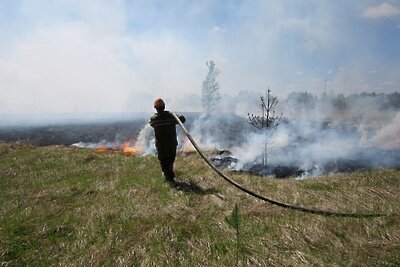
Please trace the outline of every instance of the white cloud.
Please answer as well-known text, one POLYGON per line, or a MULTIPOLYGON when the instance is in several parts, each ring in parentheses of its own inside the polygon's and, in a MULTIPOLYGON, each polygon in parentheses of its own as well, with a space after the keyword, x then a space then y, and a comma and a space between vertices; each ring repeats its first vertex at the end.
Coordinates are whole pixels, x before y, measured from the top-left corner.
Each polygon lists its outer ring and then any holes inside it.
POLYGON ((222 28, 218 26, 214 26, 210 31, 210 32, 215 33, 223 33, 227 31, 225 28, 222 28))
POLYGON ((125 110, 126 104, 124 98, 134 80, 128 68, 123 63, 114 49, 119 46, 118 41, 111 36, 107 38, 98 38, 87 25, 79 24, 74 24, 39 30, 19 41, 9 54, 3 55, 0 64, 0 76, 13 74, 13 78, 4 83, 1 91, 5 101, 10 103, 7 109, 0 112, 61 112, 88 111, 104 111, 117 108, 125 110), (3 94, 3 90, 8 92, 3 94))
POLYGON ((397 83, 393 81, 389 80, 390 81, 386 81, 382 83, 382 85, 391 86, 392 85, 396 85, 397 83))
POLYGON ((186 42, 174 36, 166 35, 129 36, 109 33, 103 34, 89 24, 75 22, 73 23, 64 23, 40 29, 28 34, 23 38, 17 41, 10 51, 0 53, 0 72, 2 103, 0 107, 0 113, 104 112, 144 111, 152 110, 151 105, 152 98, 158 97, 171 98, 170 107, 174 104, 172 100, 174 95, 179 95, 191 90, 194 83, 200 85, 199 69, 195 67, 201 61, 186 42))
POLYGON ((370 7, 364 10, 362 16, 367 18, 376 19, 390 17, 400 15, 400 9, 390 4, 386 3, 382 3, 382 4, 378 6, 370 7))
MULTIPOLYGON (((75 0, 49 2, 44 0, 26 1, 18 10, 19 14, 12 22, 9 17, 0 24, 0 86, 0 112, 44 112, 148 110, 152 97, 165 97, 171 109, 181 108, 180 102, 188 102, 186 95, 199 95, 201 83, 206 73, 205 61, 213 59, 221 71, 220 79, 221 93, 235 94, 241 90, 262 90, 269 84, 280 96, 294 90, 311 90, 320 91, 324 85, 323 78, 328 76, 333 88, 347 92, 364 90, 365 86, 360 84, 359 79, 367 76, 365 83, 374 88, 383 81, 395 81, 399 84, 398 63, 389 62, 390 69, 375 63, 380 53, 367 46, 355 39, 374 38, 375 32, 366 29, 367 20, 357 30, 351 20, 361 4, 349 3, 346 7, 333 1, 242 1, 229 4, 218 4, 214 1, 188 2, 179 6, 174 2, 158 5, 153 1, 96 1, 95 3, 75 0), (368 70, 379 69, 379 75, 371 75, 368 70), (2 28, 16 34, 5 34, 2 28), (338 68, 342 65, 345 71, 338 68)), ((377 6, 384 10, 374 13, 389 14, 388 9, 398 13, 398 8, 388 4, 377 6)), ((366 10, 369 17, 373 12, 366 10)))

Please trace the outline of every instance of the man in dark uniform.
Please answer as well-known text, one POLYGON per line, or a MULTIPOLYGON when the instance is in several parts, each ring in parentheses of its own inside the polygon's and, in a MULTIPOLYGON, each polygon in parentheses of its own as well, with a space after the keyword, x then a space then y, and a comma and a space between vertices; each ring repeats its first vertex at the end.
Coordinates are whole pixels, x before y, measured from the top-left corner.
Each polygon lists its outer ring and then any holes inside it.
MULTIPOLYGON (((161 98, 154 100, 154 107, 156 110, 158 112, 151 116, 149 121, 150 125, 154 128, 155 134, 155 145, 158 153, 158 157, 164 177, 167 181, 173 184, 175 183, 175 176, 173 168, 174 161, 175 161, 177 145, 178 145, 176 131, 176 124, 178 123, 173 116, 169 111, 165 110, 165 103, 161 98)), ((181 122, 184 123, 186 119, 184 116, 178 116, 181 122)))

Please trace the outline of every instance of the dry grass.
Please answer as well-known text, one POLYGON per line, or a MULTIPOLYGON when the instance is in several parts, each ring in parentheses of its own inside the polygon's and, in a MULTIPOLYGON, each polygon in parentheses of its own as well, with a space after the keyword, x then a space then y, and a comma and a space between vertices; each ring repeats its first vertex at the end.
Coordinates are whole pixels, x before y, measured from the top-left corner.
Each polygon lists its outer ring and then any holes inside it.
POLYGON ((235 266, 236 245, 235 232, 225 221, 225 216, 229 215, 237 202, 240 208, 240 264, 251 266, 396 266, 400 265, 400 228, 398 224, 400 217, 400 170, 380 170, 348 174, 331 175, 300 181, 290 179, 275 180, 234 173, 230 174, 235 180, 260 193, 294 204, 333 210, 379 212, 390 212, 389 216, 373 218, 341 218, 307 214, 281 208, 264 203, 246 195, 224 182, 195 155, 179 156, 176 165, 177 175, 182 184, 180 189, 173 189, 163 182, 156 157, 127 157, 114 153, 96 154, 95 151, 54 146, 46 147, 20 146, 0 142, 0 266, 147 266, 151 265, 180 266, 235 266))

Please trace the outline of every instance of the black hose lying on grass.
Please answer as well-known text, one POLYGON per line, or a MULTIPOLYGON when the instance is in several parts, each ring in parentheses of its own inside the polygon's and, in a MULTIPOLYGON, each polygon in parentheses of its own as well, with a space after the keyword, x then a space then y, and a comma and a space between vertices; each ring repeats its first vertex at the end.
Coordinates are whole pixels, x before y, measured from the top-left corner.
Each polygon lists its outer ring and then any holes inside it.
POLYGON ((323 210, 314 208, 310 208, 299 206, 292 205, 276 200, 266 197, 250 190, 244 187, 233 180, 224 174, 213 165, 205 156, 201 151, 197 144, 186 129, 183 124, 175 114, 171 112, 174 117, 198 153, 203 159, 214 171, 228 182, 237 188, 243 191, 252 196, 272 204, 285 208, 301 211, 301 212, 317 214, 327 216, 352 217, 372 217, 385 216, 388 214, 380 213, 360 213, 356 212, 354 213, 335 211, 323 210))

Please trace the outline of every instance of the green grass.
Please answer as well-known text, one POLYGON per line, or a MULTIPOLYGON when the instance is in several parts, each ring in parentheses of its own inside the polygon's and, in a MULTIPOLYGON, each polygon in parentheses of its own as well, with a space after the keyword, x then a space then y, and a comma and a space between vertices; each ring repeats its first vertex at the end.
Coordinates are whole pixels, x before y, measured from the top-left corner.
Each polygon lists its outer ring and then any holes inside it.
POLYGON ((234 266, 236 262, 236 231, 224 221, 237 203, 240 207, 240 245, 239 264, 248 266, 400 266, 400 171, 387 169, 347 174, 328 175, 301 181, 292 179, 276 180, 235 173, 228 174, 238 182, 260 193, 288 203, 325 209, 353 212, 389 212, 388 216, 373 218, 344 218, 315 215, 284 209, 261 202, 233 188, 209 169, 196 154, 192 154, 186 157, 178 156, 176 164, 177 179, 187 185, 180 190, 170 188, 163 180, 156 156, 126 157, 117 153, 96 154, 93 150, 70 148, 59 146, 39 147, 0 143, 0 266, 223 266, 234 266))

